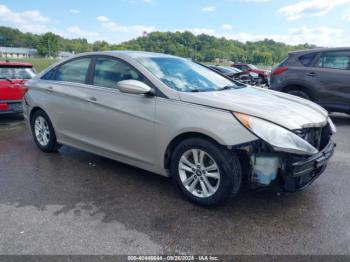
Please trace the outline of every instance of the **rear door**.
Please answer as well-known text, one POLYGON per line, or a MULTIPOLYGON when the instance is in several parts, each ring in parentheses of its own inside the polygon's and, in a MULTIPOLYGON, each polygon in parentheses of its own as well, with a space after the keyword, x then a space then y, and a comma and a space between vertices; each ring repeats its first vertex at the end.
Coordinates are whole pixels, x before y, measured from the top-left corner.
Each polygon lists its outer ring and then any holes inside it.
POLYGON ((318 92, 319 94, 319 103, 331 110, 335 109, 343 111, 350 111, 350 51, 331 51, 329 52, 324 52, 320 54, 313 67, 308 73, 309 78, 313 79, 313 85, 319 88, 318 92))
POLYGON ((92 57, 80 57, 68 61, 45 74, 38 83, 39 90, 43 93, 37 98, 40 99, 41 106, 44 105, 44 109, 48 114, 54 126, 58 140, 78 146, 89 144, 94 145, 89 136, 90 134, 89 129, 93 121, 90 117, 93 109, 90 104, 90 97, 86 91, 87 87, 87 80, 92 57))

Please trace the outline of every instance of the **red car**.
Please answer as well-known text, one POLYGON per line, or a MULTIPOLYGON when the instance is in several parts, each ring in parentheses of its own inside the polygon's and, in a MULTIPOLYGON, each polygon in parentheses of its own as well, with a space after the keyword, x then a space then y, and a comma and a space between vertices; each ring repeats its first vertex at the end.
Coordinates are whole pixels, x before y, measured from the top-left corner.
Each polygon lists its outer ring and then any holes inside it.
POLYGON ((251 64, 241 63, 234 63, 236 64, 232 64, 231 67, 235 67, 235 68, 239 69, 244 72, 253 72, 258 74, 261 80, 262 85, 263 84, 267 84, 268 86, 269 82, 270 72, 267 70, 259 69, 255 66, 251 64))
POLYGON ((19 62, 0 61, 0 114, 15 113, 22 113, 22 105, 21 101, 23 96, 27 90, 24 86, 24 84, 27 80, 32 78, 36 73, 34 68, 32 64, 19 62))

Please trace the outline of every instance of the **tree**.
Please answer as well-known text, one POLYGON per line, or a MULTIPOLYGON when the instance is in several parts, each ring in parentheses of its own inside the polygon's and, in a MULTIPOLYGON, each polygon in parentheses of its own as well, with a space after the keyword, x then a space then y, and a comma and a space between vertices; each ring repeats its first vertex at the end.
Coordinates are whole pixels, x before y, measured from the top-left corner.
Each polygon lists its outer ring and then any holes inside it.
POLYGON ((97 41, 93 43, 92 48, 93 51, 106 51, 110 49, 110 45, 105 41, 97 41))
POLYGON ((67 51, 77 53, 92 51, 119 50, 136 50, 157 52, 171 54, 183 57, 190 57, 196 60, 204 62, 211 62, 217 58, 230 60, 236 62, 247 62, 257 64, 271 65, 280 61, 287 56, 288 52, 296 50, 315 48, 315 46, 307 44, 293 46, 267 39, 260 41, 243 43, 236 40, 231 40, 224 38, 218 38, 210 35, 202 34, 197 36, 188 31, 182 32, 152 32, 146 36, 142 36, 132 40, 118 44, 110 44, 105 41, 97 41, 93 43, 89 43, 86 38, 72 39, 67 39, 52 33, 48 33, 41 35, 27 33, 23 33, 19 30, 6 27, 0 27, 0 45, 37 48, 39 55, 46 56, 56 56, 59 51, 67 51))
POLYGON ((38 54, 47 57, 57 57, 59 50, 59 36, 54 34, 50 32, 43 34, 39 39, 37 46, 38 54))

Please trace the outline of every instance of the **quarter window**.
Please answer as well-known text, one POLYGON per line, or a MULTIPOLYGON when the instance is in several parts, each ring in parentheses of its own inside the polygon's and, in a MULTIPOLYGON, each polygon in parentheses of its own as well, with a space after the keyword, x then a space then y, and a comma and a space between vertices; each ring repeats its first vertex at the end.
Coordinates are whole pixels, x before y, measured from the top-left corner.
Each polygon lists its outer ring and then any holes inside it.
POLYGON ((309 66, 314 59, 317 53, 312 53, 310 54, 306 54, 299 57, 299 59, 300 63, 304 66, 309 66))
POLYGON ((329 68, 333 69, 350 70, 350 52, 326 52, 328 53, 323 53, 319 59, 316 65, 318 67, 329 68))
POLYGON ((105 87, 110 88, 117 88, 117 82, 125 80, 136 80, 143 81, 143 78, 137 71, 127 64, 123 62, 116 59, 106 58, 97 58, 93 78, 93 84, 97 86, 105 87))
POLYGON ((41 79, 46 80, 54 80, 56 68, 52 69, 46 73, 41 77, 41 79))
POLYGON ((91 59, 92 58, 83 58, 79 59, 76 59, 70 62, 68 62, 62 65, 57 69, 56 76, 56 80, 59 81, 63 81, 79 83, 85 83, 86 76, 88 71, 91 59))

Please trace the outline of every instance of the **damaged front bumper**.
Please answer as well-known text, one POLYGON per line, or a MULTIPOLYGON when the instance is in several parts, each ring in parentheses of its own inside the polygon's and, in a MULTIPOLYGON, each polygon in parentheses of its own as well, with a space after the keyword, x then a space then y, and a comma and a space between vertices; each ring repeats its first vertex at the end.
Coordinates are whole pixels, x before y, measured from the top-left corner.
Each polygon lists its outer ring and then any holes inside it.
POLYGON ((332 140, 330 140, 326 147, 324 147, 322 151, 306 159, 301 160, 294 162, 289 161, 289 163, 286 168, 281 175, 283 179, 283 189, 288 192, 294 192, 302 189, 306 187, 311 184, 314 180, 322 174, 326 167, 329 159, 330 159, 334 152, 336 145, 332 140))
POLYGON ((241 161, 246 163, 249 162, 249 166, 245 165, 243 168, 248 174, 248 180, 251 188, 257 189, 271 186, 279 190, 287 192, 293 192, 301 190, 309 185, 322 174, 326 167, 329 160, 333 155, 336 145, 329 136, 320 147, 322 148, 317 154, 310 156, 302 156, 294 154, 275 151, 263 141, 261 141, 255 144, 242 148, 246 153, 246 161, 241 161))

